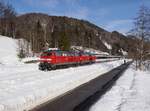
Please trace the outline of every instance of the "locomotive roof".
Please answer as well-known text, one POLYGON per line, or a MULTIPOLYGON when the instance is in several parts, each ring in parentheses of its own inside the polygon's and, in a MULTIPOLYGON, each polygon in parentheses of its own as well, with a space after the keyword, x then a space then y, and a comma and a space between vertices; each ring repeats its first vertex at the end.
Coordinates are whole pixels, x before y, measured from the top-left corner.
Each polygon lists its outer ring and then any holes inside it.
POLYGON ((95 55, 94 54, 87 52, 78 52, 71 50, 70 51, 66 50, 47 50, 43 51, 45 53, 48 52, 46 53, 51 52, 61 52, 74 53, 79 53, 91 55, 95 55))

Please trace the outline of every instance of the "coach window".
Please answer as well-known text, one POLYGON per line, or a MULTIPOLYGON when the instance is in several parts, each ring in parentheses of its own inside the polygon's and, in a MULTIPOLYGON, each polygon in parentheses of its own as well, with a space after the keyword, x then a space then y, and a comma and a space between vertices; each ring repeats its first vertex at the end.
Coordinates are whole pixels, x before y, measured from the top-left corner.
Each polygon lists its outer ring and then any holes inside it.
POLYGON ((75 53, 75 56, 79 56, 79 54, 77 53, 75 53))
POLYGON ((67 52, 67 56, 71 56, 70 52, 67 52))
POLYGON ((68 56, 68 52, 65 52, 65 56, 68 56))

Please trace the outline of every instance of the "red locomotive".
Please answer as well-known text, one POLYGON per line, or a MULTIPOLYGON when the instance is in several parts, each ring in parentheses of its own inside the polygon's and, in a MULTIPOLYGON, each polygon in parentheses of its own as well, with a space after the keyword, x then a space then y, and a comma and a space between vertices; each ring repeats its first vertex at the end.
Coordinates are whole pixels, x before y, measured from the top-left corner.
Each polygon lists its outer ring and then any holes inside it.
POLYGON ((47 50, 45 51, 41 54, 40 59, 39 69, 42 70, 50 70, 54 69, 58 66, 65 66, 78 65, 87 64, 94 63, 96 59, 97 58, 93 55, 88 53, 80 52, 70 51, 54 50, 47 50))

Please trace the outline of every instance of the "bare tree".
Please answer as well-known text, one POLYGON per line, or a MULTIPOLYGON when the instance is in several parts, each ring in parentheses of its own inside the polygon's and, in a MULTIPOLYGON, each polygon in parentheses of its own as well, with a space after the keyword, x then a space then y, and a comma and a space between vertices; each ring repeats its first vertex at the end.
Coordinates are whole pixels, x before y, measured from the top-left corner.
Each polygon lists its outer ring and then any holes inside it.
POLYGON ((0 28, 0 33, 3 35, 14 37, 15 37, 15 20, 16 14, 15 10, 12 6, 11 4, 7 3, 7 4, 1 0, 0 3, 0 24, 1 30, 0 28))
POLYGON ((138 14, 137 19, 136 17, 134 23, 134 27, 130 32, 131 34, 137 37, 138 37, 139 41, 137 43, 137 52, 136 56, 137 54, 136 58, 138 62, 138 66, 137 66, 141 71, 142 69, 142 63, 144 59, 144 58, 147 54, 148 52, 149 54, 150 50, 145 50, 145 45, 146 41, 150 40, 150 9, 145 6, 141 6, 139 11, 138 14))
POLYGON ((0 18, 2 18, 4 14, 4 12, 5 6, 3 1, 0 1, 0 18))

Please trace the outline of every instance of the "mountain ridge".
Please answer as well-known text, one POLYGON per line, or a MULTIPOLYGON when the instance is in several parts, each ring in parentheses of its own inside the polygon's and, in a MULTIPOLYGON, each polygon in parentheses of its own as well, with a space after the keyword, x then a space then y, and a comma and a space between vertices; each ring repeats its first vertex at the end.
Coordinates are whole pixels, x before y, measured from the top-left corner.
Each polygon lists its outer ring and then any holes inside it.
POLYGON ((19 38, 21 37, 27 40, 31 45, 34 52, 39 52, 42 50, 46 43, 48 43, 50 48, 51 47, 61 47, 62 45, 61 41, 65 43, 69 46, 79 46, 96 49, 96 50, 100 50, 106 52, 108 52, 114 55, 122 55, 124 54, 120 51, 122 50, 128 52, 129 55, 132 55, 133 50, 134 52, 134 47, 132 48, 131 42, 135 42, 133 38, 129 38, 126 36, 116 31, 110 32, 90 22, 85 20, 81 20, 74 18, 63 16, 51 16, 46 14, 40 13, 28 13, 26 14, 20 15, 15 18, 15 38, 19 38), (108 44, 112 47, 112 49, 108 49, 108 47, 103 43, 105 42, 108 44))

